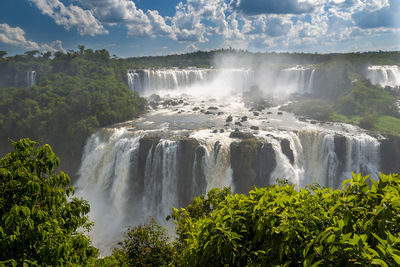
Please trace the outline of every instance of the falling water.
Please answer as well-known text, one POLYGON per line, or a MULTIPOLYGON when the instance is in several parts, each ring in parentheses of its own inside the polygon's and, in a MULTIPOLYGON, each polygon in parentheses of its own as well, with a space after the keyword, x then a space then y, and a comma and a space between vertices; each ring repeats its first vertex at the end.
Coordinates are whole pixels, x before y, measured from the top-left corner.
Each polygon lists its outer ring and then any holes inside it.
POLYGON ((367 78, 374 84, 380 85, 383 87, 389 86, 390 87, 399 87, 400 85, 400 71, 399 66, 395 65, 391 66, 387 65, 383 66, 369 66, 367 70, 367 78))
POLYGON ((34 71, 28 71, 26 75, 26 81, 27 87, 30 87, 35 85, 36 83, 36 72, 34 71))

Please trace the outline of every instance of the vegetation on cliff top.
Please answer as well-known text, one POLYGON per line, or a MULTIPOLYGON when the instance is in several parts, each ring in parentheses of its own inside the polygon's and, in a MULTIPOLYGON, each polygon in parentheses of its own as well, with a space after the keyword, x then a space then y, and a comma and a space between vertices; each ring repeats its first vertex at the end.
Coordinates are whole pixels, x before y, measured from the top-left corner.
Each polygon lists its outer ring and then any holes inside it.
MULTIPOLYGON (((58 52, 54 54, 54 58, 50 58, 51 54, 28 53, 0 59, 0 80, 4 83, 0 87, 0 153, 5 153, 8 137, 15 140, 24 137, 28 137, 36 140, 41 139, 51 144, 57 153, 65 160, 70 159, 75 160, 79 164, 81 151, 87 137, 98 128, 131 119, 144 111, 145 107, 145 100, 129 89, 125 81, 126 77, 126 69, 120 64, 118 59, 112 58, 106 50, 93 50, 80 47, 80 51, 71 51, 66 54, 58 52), (26 71, 35 70, 37 74, 37 85, 30 87, 26 87, 26 71)), ((76 170, 68 168, 71 172, 76 170)))

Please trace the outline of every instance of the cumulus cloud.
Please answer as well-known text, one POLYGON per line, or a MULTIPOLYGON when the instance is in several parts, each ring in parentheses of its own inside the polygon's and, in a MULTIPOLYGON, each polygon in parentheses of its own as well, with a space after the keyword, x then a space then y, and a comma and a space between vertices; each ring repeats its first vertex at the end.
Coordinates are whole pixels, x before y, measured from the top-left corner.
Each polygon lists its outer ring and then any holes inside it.
POLYGON ((99 34, 108 34, 108 32, 98 20, 94 16, 92 10, 85 10, 78 6, 74 5, 65 6, 63 3, 58 0, 28 0, 37 6, 41 10, 42 14, 50 16, 54 20, 57 25, 63 26, 66 30, 70 30, 72 28, 77 28, 78 33, 81 35, 89 35, 93 36, 99 34))
POLYGON ((39 49, 40 47, 37 43, 32 41, 26 40, 25 35, 25 31, 19 27, 11 27, 7 24, 0 24, 0 41, 6 44, 27 49, 39 49))
POLYGON ((157 10, 149 10, 146 12, 137 8, 135 2, 128 0, 98 0, 94 1, 90 0, 74 0, 78 3, 86 8, 90 9, 99 21, 112 25, 117 24, 125 24, 128 30, 128 36, 137 37, 145 37, 166 36, 176 40, 175 34, 170 25, 167 25, 165 18, 160 15, 157 10))
POLYGON ((353 18, 357 26, 364 29, 385 27, 390 28, 399 28, 400 26, 399 14, 400 8, 400 0, 383 0, 374 2, 367 1, 362 9, 352 15, 352 19, 353 18))
POLYGON ((0 42, 17 47, 27 49, 47 51, 56 52, 56 51, 67 52, 62 46, 62 42, 59 40, 54 41, 50 44, 39 44, 33 41, 30 41, 25 38, 25 31, 19 27, 12 27, 7 24, 0 24, 0 42))
POLYGON ((321 4, 321 0, 279 0, 281 1, 273 0, 233 0, 232 4, 236 9, 241 11, 246 14, 250 15, 265 14, 296 14, 309 13, 313 11, 315 7, 321 4))

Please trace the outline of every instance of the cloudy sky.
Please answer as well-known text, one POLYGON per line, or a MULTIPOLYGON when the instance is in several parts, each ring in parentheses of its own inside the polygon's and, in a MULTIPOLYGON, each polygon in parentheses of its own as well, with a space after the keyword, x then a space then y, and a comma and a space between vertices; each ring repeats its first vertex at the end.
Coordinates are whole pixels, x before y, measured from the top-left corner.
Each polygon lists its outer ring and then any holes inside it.
POLYGON ((0 17, 0 49, 13 54, 35 49, 42 51, 66 51, 72 49, 76 50, 79 43, 94 49, 106 48, 113 54, 123 57, 149 55, 161 55, 231 47, 256 51, 318 52, 318 53, 382 50, 400 50, 400 0, 1 0, 0 17))

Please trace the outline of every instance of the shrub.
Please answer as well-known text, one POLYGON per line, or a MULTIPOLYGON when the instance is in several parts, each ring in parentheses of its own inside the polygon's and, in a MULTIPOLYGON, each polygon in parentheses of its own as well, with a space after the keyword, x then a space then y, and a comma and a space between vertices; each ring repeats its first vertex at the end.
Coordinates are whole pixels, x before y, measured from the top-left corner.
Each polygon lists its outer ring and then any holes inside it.
POLYGON ((8 154, 0 160, 0 265, 16 265, 21 266, 27 264, 43 266, 77 265, 81 266, 87 264, 89 260, 97 255, 97 249, 90 245, 90 240, 83 234, 81 230, 89 230, 91 225, 88 220, 87 215, 90 209, 89 204, 85 201, 72 197, 74 190, 69 184, 69 176, 57 170, 59 161, 48 144, 37 148, 37 143, 25 138, 13 143, 15 151, 8 154))
POLYGON ((178 226, 178 242, 181 248, 177 265, 182 266, 304 266, 350 266, 357 265, 366 266, 370 265, 393 266, 400 265, 400 175, 387 175, 381 174, 379 182, 360 175, 353 175, 353 179, 344 182, 343 190, 324 189, 314 186, 299 191, 289 185, 276 185, 250 191, 249 195, 223 194, 221 190, 214 191, 207 199, 203 197, 198 198, 186 209, 176 210, 172 216, 178 226))

